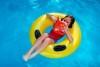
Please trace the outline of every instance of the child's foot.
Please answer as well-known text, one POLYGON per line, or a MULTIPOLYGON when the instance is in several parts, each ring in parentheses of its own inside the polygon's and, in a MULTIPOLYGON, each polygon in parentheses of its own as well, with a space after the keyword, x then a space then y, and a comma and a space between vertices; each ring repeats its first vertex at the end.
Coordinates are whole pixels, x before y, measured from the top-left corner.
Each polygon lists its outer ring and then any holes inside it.
POLYGON ((25 61, 29 61, 28 60, 29 57, 25 55, 24 54, 23 58, 25 61))

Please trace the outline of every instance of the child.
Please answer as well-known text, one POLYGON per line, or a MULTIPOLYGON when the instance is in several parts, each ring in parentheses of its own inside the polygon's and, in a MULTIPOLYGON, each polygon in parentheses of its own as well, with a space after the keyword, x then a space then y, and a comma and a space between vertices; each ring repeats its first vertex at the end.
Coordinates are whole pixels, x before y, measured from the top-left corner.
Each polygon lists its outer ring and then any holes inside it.
POLYGON ((66 34, 68 38, 69 41, 72 42, 73 42, 73 39, 69 31, 69 28, 72 28, 72 24, 73 25, 75 20, 72 16, 68 15, 63 18, 61 18, 61 19, 49 14, 46 15, 46 16, 51 19, 54 23, 53 28, 50 33, 45 33, 40 36, 36 41, 34 44, 34 45, 29 51, 26 55, 23 56, 24 60, 27 61, 32 58, 36 56, 38 54, 50 44, 52 43, 56 43, 58 39, 59 39, 66 34))

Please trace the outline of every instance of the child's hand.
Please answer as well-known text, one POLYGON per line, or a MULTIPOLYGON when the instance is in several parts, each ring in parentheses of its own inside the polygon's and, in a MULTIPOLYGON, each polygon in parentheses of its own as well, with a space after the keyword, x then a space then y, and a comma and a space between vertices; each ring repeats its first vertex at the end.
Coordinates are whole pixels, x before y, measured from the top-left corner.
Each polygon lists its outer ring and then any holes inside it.
POLYGON ((45 15, 50 18, 50 17, 54 15, 48 14, 45 15))
POLYGON ((47 17, 51 15, 50 14, 46 14, 47 17))
POLYGON ((49 18, 55 23, 57 19, 55 16, 48 14, 45 15, 49 18))

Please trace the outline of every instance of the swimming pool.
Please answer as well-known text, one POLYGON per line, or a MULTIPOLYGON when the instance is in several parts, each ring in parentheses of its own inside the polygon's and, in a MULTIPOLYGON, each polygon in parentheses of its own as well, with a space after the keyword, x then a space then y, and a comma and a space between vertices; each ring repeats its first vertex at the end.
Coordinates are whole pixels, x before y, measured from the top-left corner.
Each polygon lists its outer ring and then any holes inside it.
POLYGON ((10 67, 99 67, 100 63, 100 54, 99 49, 100 51, 100 45, 99 43, 100 37, 99 33, 100 29, 100 8, 100 1, 98 0, 59 0, 20 0, 1 0, 0 3, 0 54, 0 67, 5 67, 9 66, 10 67), (29 34, 30 28, 34 20, 38 18, 40 16, 46 13, 50 13, 53 12, 58 12, 68 14, 70 14, 74 16, 80 26, 82 34, 82 39, 80 45, 76 51, 71 55, 67 57, 58 59, 51 59, 43 57, 44 56, 39 55, 35 58, 27 62, 24 62, 22 59, 22 55, 28 51, 31 47, 30 39, 29 38, 29 34))

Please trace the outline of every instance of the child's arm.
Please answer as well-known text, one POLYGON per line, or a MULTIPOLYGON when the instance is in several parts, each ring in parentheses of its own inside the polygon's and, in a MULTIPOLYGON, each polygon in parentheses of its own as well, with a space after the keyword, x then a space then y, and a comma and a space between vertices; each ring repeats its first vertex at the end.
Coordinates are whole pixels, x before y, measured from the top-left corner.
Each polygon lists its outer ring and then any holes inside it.
POLYGON ((56 20, 58 19, 54 16, 53 15, 47 14, 47 18, 48 17, 54 22, 58 21, 56 20))
POLYGON ((65 31, 69 41, 70 41, 71 44, 73 42, 73 38, 69 30, 67 28, 66 31, 65 31))

